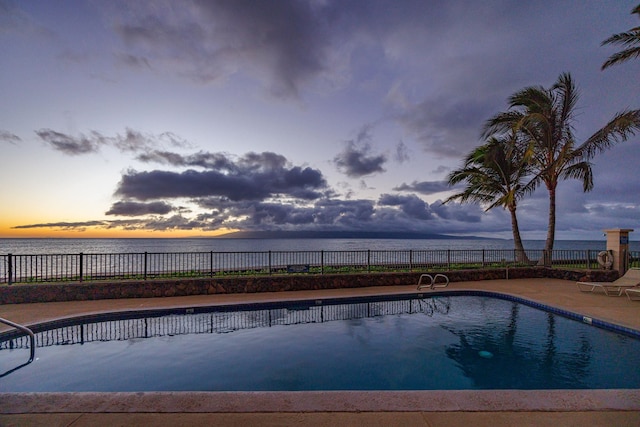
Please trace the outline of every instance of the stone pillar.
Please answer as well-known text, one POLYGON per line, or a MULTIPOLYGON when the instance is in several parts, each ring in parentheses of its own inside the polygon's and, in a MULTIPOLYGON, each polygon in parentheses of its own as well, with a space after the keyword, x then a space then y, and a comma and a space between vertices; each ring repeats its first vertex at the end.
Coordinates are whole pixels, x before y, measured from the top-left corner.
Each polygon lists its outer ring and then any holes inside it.
POLYGON ((604 230, 607 238, 606 243, 607 250, 613 252, 613 262, 612 269, 617 270, 621 276, 626 273, 628 268, 629 240, 629 233, 635 231, 632 229, 611 229, 607 230, 604 230))

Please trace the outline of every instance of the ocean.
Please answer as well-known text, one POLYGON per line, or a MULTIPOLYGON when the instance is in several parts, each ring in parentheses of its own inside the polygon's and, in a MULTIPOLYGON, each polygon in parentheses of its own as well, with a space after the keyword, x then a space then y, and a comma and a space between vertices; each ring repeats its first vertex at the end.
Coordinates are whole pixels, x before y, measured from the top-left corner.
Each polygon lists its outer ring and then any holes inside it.
MULTIPOLYGON (((66 238, 62 239, 13 238, 0 240, 0 255, 65 254, 92 254, 133 253, 223 252, 307 251, 410 250, 435 250, 450 249, 455 250, 514 249, 513 240, 491 239, 338 239, 258 239, 214 238, 162 238, 90 239, 66 238)), ((605 250, 606 244, 604 237, 601 241, 579 240, 557 240, 554 246, 555 250, 605 250)), ((544 240, 526 240, 524 244, 525 249, 544 249, 544 240)), ((640 250, 640 242, 632 241, 629 248, 634 251, 640 250)))

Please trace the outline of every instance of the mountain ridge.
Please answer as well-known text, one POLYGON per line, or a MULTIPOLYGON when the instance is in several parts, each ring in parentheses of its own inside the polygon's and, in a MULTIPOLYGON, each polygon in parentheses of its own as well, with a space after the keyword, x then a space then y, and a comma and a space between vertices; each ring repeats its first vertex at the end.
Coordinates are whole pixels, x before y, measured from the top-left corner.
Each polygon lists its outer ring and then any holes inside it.
POLYGON ((460 239, 495 240, 495 238, 489 238, 473 236, 455 236, 443 234, 429 233, 400 232, 384 231, 280 231, 239 231, 216 236, 216 238, 258 239, 294 239, 298 238, 303 239, 338 239, 342 238, 353 239, 460 239))

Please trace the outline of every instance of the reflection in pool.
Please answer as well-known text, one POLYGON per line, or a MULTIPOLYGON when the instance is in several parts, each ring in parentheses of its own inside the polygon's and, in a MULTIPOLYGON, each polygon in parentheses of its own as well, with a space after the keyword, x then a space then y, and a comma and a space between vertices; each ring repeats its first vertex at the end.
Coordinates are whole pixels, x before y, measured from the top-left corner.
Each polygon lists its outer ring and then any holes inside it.
POLYGON ((640 388, 640 340, 591 326, 510 300, 483 296, 448 296, 444 293, 436 296, 409 295, 367 299, 304 301, 290 303, 185 309, 167 314, 162 312, 121 314, 37 332, 37 347, 35 361, 18 369, 28 354, 28 340, 23 337, 0 342, 0 391, 163 391, 426 390, 453 389, 565 389, 640 388))

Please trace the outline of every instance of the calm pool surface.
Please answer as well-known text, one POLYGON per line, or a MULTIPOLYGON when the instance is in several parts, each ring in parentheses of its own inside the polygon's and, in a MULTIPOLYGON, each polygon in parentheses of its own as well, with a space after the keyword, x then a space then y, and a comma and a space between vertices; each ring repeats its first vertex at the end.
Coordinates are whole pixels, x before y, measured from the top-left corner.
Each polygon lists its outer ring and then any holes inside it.
POLYGON ((477 296, 441 296, 430 298, 338 304, 325 301, 288 307, 275 307, 234 312, 224 311, 115 320, 71 326, 37 333, 36 360, 21 367, 29 357, 28 342, 25 338, 0 343, 0 391, 208 391, 383 390, 492 389, 567 389, 640 388, 640 340, 604 330, 508 300, 477 296))

